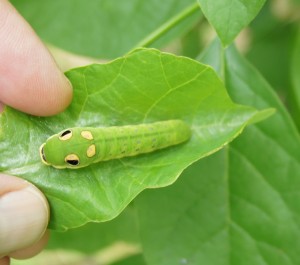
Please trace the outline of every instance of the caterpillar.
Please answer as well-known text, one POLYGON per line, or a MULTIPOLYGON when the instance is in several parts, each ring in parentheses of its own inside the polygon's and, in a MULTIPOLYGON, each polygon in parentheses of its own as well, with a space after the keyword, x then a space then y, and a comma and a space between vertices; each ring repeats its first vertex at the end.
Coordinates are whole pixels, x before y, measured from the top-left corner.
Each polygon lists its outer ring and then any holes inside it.
POLYGON ((75 169, 85 167, 93 163, 137 155, 151 152, 187 141, 191 136, 191 131, 189 126, 181 120, 169 120, 146 124, 121 126, 103 127, 98 128, 90 127, 76 127, 66 129, 50 137, 41 145, 39 150, 41 159, 44 164, 60 169, 67 168, 75 169))

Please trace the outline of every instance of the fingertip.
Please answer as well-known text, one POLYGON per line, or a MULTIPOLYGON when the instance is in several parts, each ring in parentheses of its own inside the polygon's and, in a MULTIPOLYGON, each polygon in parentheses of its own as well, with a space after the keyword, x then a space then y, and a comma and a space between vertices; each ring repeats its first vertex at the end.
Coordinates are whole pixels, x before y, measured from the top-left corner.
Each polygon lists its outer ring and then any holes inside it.
POLYGON ((41 80, 37 81, 36 86, 40 87, 35 90, 35 93, 30 100, 30 102, 28 102, 18 109, 22 111, 33 115, 40 116, 51 116, 59 113, 63 111, 68 107, 72 100, 73 95, 73 91, 71 83, 62 72, 56 73, 52 70, 52 74, 49 68, 49 71, 45 79, 41 78, 41 80), (50 80, 44 80, 48 78, 50 80), (51 75, 53 76, 51 79, 51 75))
POLYGON ((0 220, 0 257, 21 249, 27 248, 41 239, 45 232, 48 224, 49 216, 49 208, 47 200, 44 196, 35 186, 24 180, 11 176, 0 174, 0 213, 1 211, 0 220))
POLYGON ((0 69, 0 101, 5 104, 22 111, 33 115, 42 116, 48 116, 56 114, 64 110, 70 104, 72 97, 72 86, 66 77, 57 66, 53 58, 47 49, 29 25, 19 14, 8 1, 1 1, 0 16, 1 25, 0 30, 0 56, 1 60, 0 69))
POLYGON ((10 257, 14 259, 27 259, 32 257, 36 255, 42 251, 47 244, 49 239, 49 236, 50 234, 48 229, 44 234, 41 239, 32 245, 26 248, 10 253, 10 257))
POLYGON ((51 108, 47 108, 45 111, 45 115, 43 116, 49 116, 57 114, 65 110, 70 104, 72 100, 73 96, 73 88, 71 83, 68 78, 64 77, 66 76, 64 74, 61 81, 61 86, 59 87, 63 88, 57 93, 61 96, 61 100, 57 102, 57 98, 53 97, 54 100, 52 104, 49 105, 55 106, 51 108))

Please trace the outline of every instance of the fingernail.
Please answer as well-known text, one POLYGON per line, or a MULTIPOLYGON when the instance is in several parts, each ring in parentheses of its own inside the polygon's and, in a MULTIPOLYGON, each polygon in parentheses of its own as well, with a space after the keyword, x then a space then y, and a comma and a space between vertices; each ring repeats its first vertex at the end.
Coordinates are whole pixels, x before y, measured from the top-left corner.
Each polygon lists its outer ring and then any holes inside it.
POLYGON ((8 192, 0 196, 0 257, 4 256, 12 252, 29 246, 39 240, 44 233, 47 227, 49 216, 48 204, 44 197, 36 188, 31 185, 18 190, 8 192))

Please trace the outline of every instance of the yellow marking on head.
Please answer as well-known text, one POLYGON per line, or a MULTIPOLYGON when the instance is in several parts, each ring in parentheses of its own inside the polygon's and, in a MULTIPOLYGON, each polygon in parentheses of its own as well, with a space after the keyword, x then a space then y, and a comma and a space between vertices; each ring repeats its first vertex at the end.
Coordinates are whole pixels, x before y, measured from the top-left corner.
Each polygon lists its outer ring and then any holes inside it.
POLYGON ((81 134, 82 137, 88 140, 93 140, 93 136, 91 132, 89 131, 82 131, 81 134))
POLYGON ((64 141, 69 139, 71 138, 73 134, 71 130, 67 129, 69 130, 66 130, 64 131, 60 134, 59 139, 64 141))
POLYGON ((96 146, 93 144, 89 146, 86 153, 89 158, 94 156, 96 153, 96 146))

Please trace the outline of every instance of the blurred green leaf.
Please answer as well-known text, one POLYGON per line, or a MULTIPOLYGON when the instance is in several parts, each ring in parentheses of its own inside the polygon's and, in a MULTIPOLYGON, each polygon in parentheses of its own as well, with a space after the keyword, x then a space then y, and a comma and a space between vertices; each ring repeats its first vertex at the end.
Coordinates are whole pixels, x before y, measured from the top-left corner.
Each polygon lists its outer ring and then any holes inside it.
POLYGON ((248 265, 252 264, 293 265, 299 264, 300 213, 300 143, 299 135, 289 115, 271 88, 255 69, 232 47, 224 51, 219 42, 214 42, 204 54, 202 60, 213 65, 217 69, 221 69, 231 96, 242 104, 247 103, 259 109, 276 107, 277 113, 267 120, 248 127, 242 135, 231 143, 228 148, 196 163, 185 170, 181 178, 173 185, 164 189, 143 192, 137 199, 137 204, 141 226, 141 239, 146 259, 149 265, 189 264, 222 265, 248 265))
MULTIPOLYGON (((12 0, 12 2, 20 12, 29 22, 42 39, 57 46, 75 53, 101 58, 113 58, 123 55, 131 50, 160 27, 195 3, 196 0, 170 0, 166 2, 158 0, 145 1, 135 0, 118 1, 116 0, 91 0, 87 1, 77 0, 66 0, 62 1, 56 0, 30 0, 26 1, 20 0, 12 0)), ((157 47, 164 45, 190 28, 199 18, 200 12, 196 12, 186 17, 166 34, 153 45, 157 47)))
POLYGON ((244 0, 213 0, 215 1, 207 0, 197 0, 200 4, 201 9, 206 17, 210 23, 215 29, 224 46, 226 46, 231 43, 241 30, 249 24, 253 20, 260 10, 264 4, 266 0, 250 0, 252 1, 244 0))
POLYGON ((285 102, 289 100, 290 95, 289 95, 291 87, 290 80, 290 73, 291 69, 290 67, 293 47, 297 29, 296 31, 297 26, 289 21, 283 21, 279 18, 275 16, 271 9, 272 2, 267 2, 262 11, 253 22, 250 27, 251 45, 246 55, 247 59, 256 67, 278 93, 283 101, 285 102))
POLYGON ((192 58, 196 58, 196 57, 200 52, 203 48, 203 45, 200 40, 201 40, 201 36, 200 32, 201 30, 200 23, 199 23, 184 35, 181 39, 181 54, 188 57, 192 58))
POLYGON ((107 64, 97 64, 72 70, 66 73, 74 88, 74 100, 68 109, 61 114, 50 118, 33 117, 19 112, 7 107, 0 117, 1 131, 0 151, 3 158, 0 162, 0 170, 5 173, 25 178, 40 188, 47 197, 51 208, 50 228, 60 230, 76 227, 91 221, 107 221, 117 216, 137 194, 146 188, 162 187, 173 183, 185 168, 202 157, 218 150, 239 135, 248 122, 261 113, 252 108, 234 104, 229 98, 221 81, 211 68, 190 59, 160 52, 152 49, 141 49, 107 64), (176 118, 184 120, 191 125, 192 138, 186 143, 148 154, 94 164, 88 167, 75 170, 58 170, 41 164, 38 150, 40 145, 50 136, 66 128, 80 126, 109 126, 145 123, 176 118))

